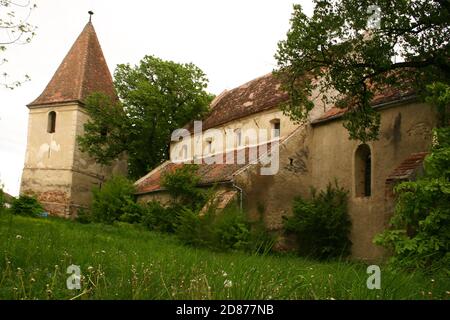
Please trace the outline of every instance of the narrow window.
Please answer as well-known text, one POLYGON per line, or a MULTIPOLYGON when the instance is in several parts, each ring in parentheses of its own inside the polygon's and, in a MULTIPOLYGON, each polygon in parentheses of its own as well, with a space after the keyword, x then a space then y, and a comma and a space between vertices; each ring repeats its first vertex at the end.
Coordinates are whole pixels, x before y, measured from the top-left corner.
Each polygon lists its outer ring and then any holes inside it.
POLYGON ((372 173, 371 152, 369 146, 365 144, 359 146, 355 154, 355 192, 357 197, 371 197, 371 179, 372 173))
POLYGON ((278 119, 276 119, 271 121, 272 125, 272 138, 278 138, 280 137, 281 129, 280 120, 278 119))
POLYGON ((56 128, 56 112, 52 111, 48 114, 48 121, 47 132, 50 133, 54 133, 56 128))
POLYGON ((206 140, 207 146, 207 154, 211 154, 212 152, 212 139, 210 138, 206 140))

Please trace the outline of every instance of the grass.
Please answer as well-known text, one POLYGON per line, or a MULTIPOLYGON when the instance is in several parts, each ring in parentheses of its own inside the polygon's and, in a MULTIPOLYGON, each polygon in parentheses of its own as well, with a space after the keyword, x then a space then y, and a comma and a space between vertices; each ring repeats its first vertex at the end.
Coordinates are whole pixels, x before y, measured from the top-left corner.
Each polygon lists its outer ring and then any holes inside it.
POLYGON ((124 224, 109 226, 96 224, 84 225, 54 218, 38 219, 0 214, 0 299, 449 299, 450 281, 443 275, 428 276, 418 273, 397 273, 382 266, 381 290, 369 290, 366 286, 366 264, 346 262, 315 262, 291 256, 277 256, 273 255, 259 256, 242 253, 219 253, 183 246, 173 237, 147 231, 134 226, 124 224), (80 290, 68 290, 66 285, 68 265, 80 265, 82 274, 80 290))

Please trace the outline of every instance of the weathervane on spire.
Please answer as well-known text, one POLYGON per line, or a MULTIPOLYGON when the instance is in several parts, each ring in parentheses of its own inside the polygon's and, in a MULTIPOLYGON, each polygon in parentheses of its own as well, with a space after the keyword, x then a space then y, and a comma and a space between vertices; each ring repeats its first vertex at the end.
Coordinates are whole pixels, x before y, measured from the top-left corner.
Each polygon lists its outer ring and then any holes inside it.
POLYGON ((91 11, 88 11, 89 16, 90 14, 89 18, 89 22, 91 22, 92 16, 94 13, 94 12, 90 10, 91 11))

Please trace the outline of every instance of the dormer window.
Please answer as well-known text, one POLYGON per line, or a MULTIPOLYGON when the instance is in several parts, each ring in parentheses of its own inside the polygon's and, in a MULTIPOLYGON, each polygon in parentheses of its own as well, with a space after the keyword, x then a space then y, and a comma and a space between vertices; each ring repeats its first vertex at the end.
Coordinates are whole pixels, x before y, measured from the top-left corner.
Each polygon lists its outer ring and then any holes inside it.
POLYGON ((56 125, 56 113, 55 111, 51 111, 48 115, 48 119, 47 132, 50 133, 55 133, 56 125))

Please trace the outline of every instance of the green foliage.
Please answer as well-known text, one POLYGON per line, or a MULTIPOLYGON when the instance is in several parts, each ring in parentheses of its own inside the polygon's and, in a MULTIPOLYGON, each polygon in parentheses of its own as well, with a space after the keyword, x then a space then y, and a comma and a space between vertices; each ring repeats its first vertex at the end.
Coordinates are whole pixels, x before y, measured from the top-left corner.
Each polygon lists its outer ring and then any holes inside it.
POLYGON ((266 253, 270 251, 274 243, 273 239, 268 233, 266 229, 256 224, 252 225, 243 212, 233 206, 220 212, 211 209, 201 214, 186 207, 178 213, 176 227, 176 235, 184 244, 201 247, 206 247, 215 250, 221 251, 236 250, 247 251, 255 253, 266 253))
POLYGON ((142 218, 142 223, 147 229, 161 232, 170 233, 174 233, 175 231, 177 220, 177 209, 180 210, 181 209, 174 206, 163 207, 158 201, 153 201, 148 203, 144 208, 144 212, 142 218))
POLYGON ((245 215, 237 209, 228 209, 221 213, 217 216, 213 227, 214 241, 218 249, 224 250, 229 249, 244 250, 250 247, 250 239, 251 227, 245 215))
POLYGON ((323 94, 325 100, 338 106, 349 109, 344 119, 344 126, 348 129, 350 138, 365 141, 377 139, 380 123, 379 114, 370 107, 370 102, 376 93, 382 91, 387 87, 393 87, 401 89, 414 87, 418 94, 424 93, 427 85, 436 81, 448 84, 450 80, 449 61, 450 6, 448 1, 433 0, 429 1, 379 0, 314 0, 315 8, 312 16, 307 16, 300 5, 295 5, 287 38, 279 43, 276 58, 278 62, 278 69, 277 73, 290 97, 289 101, 282 109, 296 121, 305 121, 314 105, 312 92, 317 89, 323 94), (381 23, 379 28, 368 28, 368 22, 375 12, 367 9, 376 4, 381 10, 381 23), (332 89, 337 91, 337 96, 332 89))
POLYGON ((309 256, 321 259, 349 256, 352 243, 349 238, 351 229, 351 221, 347 211, 348 192, 337 185, 334 186, 330 183, 325 190, 321 190, 318 194, 313 188, 312 193, 312 198, 309 200, 298 197, 294 202, 293 211, 293 216, 285 219, 285 230, 289 233, 295 234, 298 242, 299 254, 303 256, 309 256))
POLYGON ((132 217, 141 212, 141 209, 134 206, 134 187, 131 181, 121 176, 115 176, 106 182, 99 188, 93 188, 93 199, 91 208, 92 220, 96 222, 101 222, 109 224, 122 219, 134 219, 132 217))
POLYGON ((31 216, 35 217, 39 215, 44 212, 44 209, 37 199, 34 197, 23 195, 20 196, 20 197, 13 200, 11 207, 11 213, 18 215, 31 216))
POLYGON ((6 204, 6 200, 4 192, 2 187, 0 184, 0 212, 1 214, 4 209, 6 204))
POLYGON ((199 213, 188 208, 183 208, 179 213, 177 217, 176 228, 176 236, 185 244, 193 246, 202 247, 213 247, 213 234, 212 227, 214 216, 212 212, 207 212, 204 216, 199 215, 199 213))
POLYGON ((436 269, 444 267, 450 275, 448 267, 450 263, 450 127, 435 129, 435 143, 430 154, 425 161, 425 175, 414 182, 404 182, 396 186, 394 190, 397 196, 397 202, 395 212, 390 222, 391 228, 375 238, 375 243, 384 246, 393 250, 394 254, 392 261, 394 265, 405 268, 436 269))
POLYGON ((183 165, 182 167, 178 168, 173 172, 165 173, 162 179, 162 186, 166 189, 177 205, 185 206, 194 209, 199 210, 206 204, 207 198, 207 192, 199 188, 198 185, 200 181, 200 177, 196 174, 199 166, 193 165, 183 165))
POLYGON ((91 214, 90 211, 85 208, 79 208, 77 211, 77 216, 75 219, 76 222, 83 224, 87 224, 91 223, 93 219, 91 214))
POLYGON ((205 91, 208 81, 205 75, 199 68, 192 64, 181 64, 170 61, 165 61, 153 56, 145 56, 138 65, 132 66, 125 64, 118 65, 114 75, 116 88, 120 99, 120 103, 111 101, 105 97, 97 94, 86 100, 86 109, 91 119, 85 126, 85 133, 83 137, 78 137, 82 150, 87 152, 100 163, 108 164, 126 151, 129 161, 129 173, 132 178, 139 178, 168 158, 169 146, 169 138, 174 130, 182 127, 190 121, 204 115, 213 97, 205 91))

